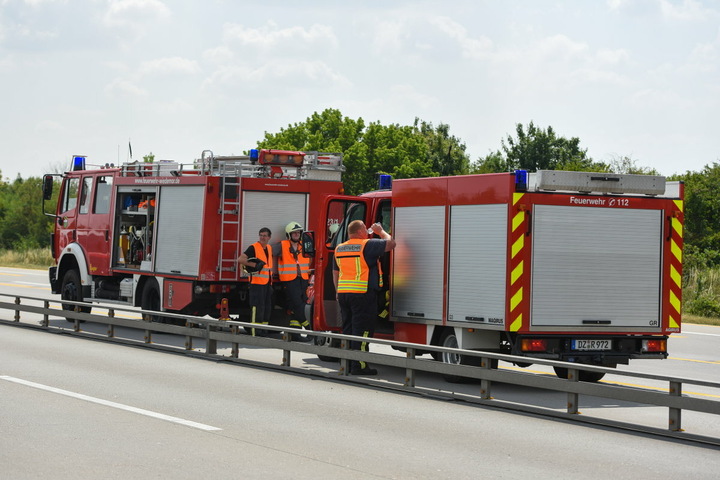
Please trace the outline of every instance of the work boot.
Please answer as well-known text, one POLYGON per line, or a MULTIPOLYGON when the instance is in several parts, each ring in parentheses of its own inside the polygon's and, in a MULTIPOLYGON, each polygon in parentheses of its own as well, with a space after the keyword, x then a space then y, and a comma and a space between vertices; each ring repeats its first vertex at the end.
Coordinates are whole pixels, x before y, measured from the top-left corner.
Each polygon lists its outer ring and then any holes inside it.
POLYGON ((350 374, 353 375, 367 375, 365 376, 377 375, 377 370, 368 366, 361 368, 358 366, 356 367, 351 369, 350 374))

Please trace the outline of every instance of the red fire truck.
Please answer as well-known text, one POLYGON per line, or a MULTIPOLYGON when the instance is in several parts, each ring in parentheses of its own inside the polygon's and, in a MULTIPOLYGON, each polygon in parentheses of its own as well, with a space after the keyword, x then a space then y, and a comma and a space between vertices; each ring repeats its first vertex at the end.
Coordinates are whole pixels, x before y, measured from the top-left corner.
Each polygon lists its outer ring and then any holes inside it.
MULTIPOLYGON (((209 150, 202 153, 201 158, 185 165, 172 161, 126 163, 120 167, 86 168, 86 157, 74 156, 72 170, 62 175, 58 202, 53 213, 45 213, 56 218, 51 248, 57 264, 49 270, 52 292, 61 294, 61 299, 84 302, 121 303, 155 311, 218 316, 222 298, 228 298, 230 313, 239 313, 246 305, 248 275, 238 268, 236 260, 242 251, 257 240, 259 228, 268 227, 273 233, 272 243, 285 239, 285 224, 298 221, 307 227, 309 220, 321 217, 324 199, 329 195, 342 193, 342 155, 272 150, 251 150, 249 156, 216 156, 209 150)), ((43 182, 44 200, 51 199, 55 175, 46 175, 43 182)), ((89 313, 89 306, 79 308, 89 313)), ((74 309, 69 303, 63 308, 74 309)))
MULTIPOLYGON (((334 248, 346 239, 346 225, 354 219, 381 223, 398 243, 382 262, 386 289, 379 297, 377 336, 415 343, 491 351, 540 358, 614 367, 635 358, 666 358, 668 334, 680 331, 680 315, 683 231, 683 185, 658 176, 553 171, 523 172, 396 180, 389 187, 357 197, 331 196, 326 202, 322 227, 326 241, 317 244, 315 283, 314 327, 335 332, 341 327, 332 278, 334 248)), ((452 364, 471 361, 454 355, 442 355, 438 359, 452 364)), ((602 375, 584 371, 581 380, 598 381, 602 375)), ((559 377, 567 376, 567 369, 555 369, 559 377)))

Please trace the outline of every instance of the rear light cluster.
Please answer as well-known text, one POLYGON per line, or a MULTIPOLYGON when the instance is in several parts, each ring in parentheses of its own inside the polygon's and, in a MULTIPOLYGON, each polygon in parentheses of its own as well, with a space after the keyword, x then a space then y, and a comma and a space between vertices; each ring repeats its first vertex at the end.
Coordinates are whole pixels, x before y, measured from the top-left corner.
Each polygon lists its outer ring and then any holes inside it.
POLYGON ((660 352, 664 353, 667 349, 667 339, 648 339, 646 340, 642 340, 642 344, 641 349, 642 352, 660 352))
POLYGON ((547 339, 521 339, 521 351, 526 352, 542 352, 547 351, 547 339))

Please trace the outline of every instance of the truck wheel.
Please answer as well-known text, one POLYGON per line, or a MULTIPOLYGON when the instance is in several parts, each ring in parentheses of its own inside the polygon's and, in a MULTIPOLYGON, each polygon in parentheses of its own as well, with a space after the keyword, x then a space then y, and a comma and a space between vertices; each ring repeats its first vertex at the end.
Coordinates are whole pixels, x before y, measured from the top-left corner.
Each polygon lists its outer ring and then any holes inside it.
MULTIPOLYGON (((314 344, 319 346, 323 346, 328 345, 334 348, 340 348, 340 341, 337 339, 330 339, 326 337, 320 336, 314 336, 314 344)), ((326 362, 340 362, 339 358, 323 355, 318 354, 317 356, 319 360, 326 362)))
MULTIPOLYGON (((61 299, 79 302, 83 302, 82 291, 82 287, 79 273, 75 268, 70 270, 66 271, 63 277, 61 287, 61 299)), ((84 313, 91 313, 92 307, 79 306, 67 304, 62 304, 62 309, 66 311, 74 311, 84 313)), ((74 322, 71 318, 67 321, 74 322)))
MULTIPOLYGON (((601 380, 605 375, 605 373, 601 372, 579 371, 579 380, 586 382, 595 383, 601 380)), ((568 379, 568 369, 561 367, 553 367, 553 368, 558 378, 568 379)))
MULTIPOLYGON (((481 366, 481 359, 477 357, 464 356, 456 353, 444 352, 439 354, 439 359, 434 356, 432 357, 447 364, 481 366)), ((453 328, 448 328, 443 333, 439 344, 443 347, 452 348, 459 348, 459 343, 453 328)), ((475 381, 472 379, 454 375, 443 375, 443 378, 450 383, 469 383, 475 381)), ((498 360, 492 358, 490 367, 494 369, 498 368, 498 360)))
MULTIPOLYGON (((159 290, 158 283, 153 279, 148 280, 143 287, 141 298, 141 307, 143 310, 160 311, 161 309, 159 290)), ((162 322, 163 318, 158 315, 147 314, 143 313, 143 320, 153 322, 162 322)))

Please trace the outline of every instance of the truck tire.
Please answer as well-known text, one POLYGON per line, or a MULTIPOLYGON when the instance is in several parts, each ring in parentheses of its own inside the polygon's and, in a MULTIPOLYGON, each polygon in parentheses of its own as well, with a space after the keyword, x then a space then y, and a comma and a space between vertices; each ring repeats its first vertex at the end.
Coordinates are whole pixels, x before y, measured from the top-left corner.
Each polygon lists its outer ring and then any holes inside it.
MULTIPOLYGON (((601 380, 605 375, 605 373, 601 372, 582 371, 582 369, 579 373, 579 380, 584 382, 595 383, 601 380)), ((561 367, 553 367, 557 377, 565 379, 569 378, 568 377, 568 369, 561 367)))
MULTIPOLYGON (((473 357, 465 356, 454 353, 442 352, 435 358, 447 364, 481 366, 481 359, 478 357, 473 357)), ((450 328, 446 328, 440 339, 440 346, 450 348, 458 348, 459 344, 454 329, 450 328)), ((450 383, 469 383, 475 381, 472 379, 454 375, 443 375, 443 378, 450 383)), ((491 363, 491 368, 496 369, 498 366, 498 361, 492 358, 491 363)))
MULTIPOLYGON (((79 271, 75 269, 71 269, 66 271, 62 278, 61 289, 61 299, 79 302, 84 301, 82 294, 82 287, 79 271)), ((62 304, 62 309, 66 311, 74 311, 84 313, 91 313, 92 307, 79 306, 67 304, 62 304)), ((71 319, 66 319, 71 322, 75 321, 71 319)))
MULTIPOLYGON (((141 310, 160 311, 161 309, 159 287, 157 283, 154 279, 150 279, 144 284, 141 296, 141 310)), ((162 322, 163 318, 158 315, 147 314, 143 313, 143 320, 151 322, 162 322)))
MULTIPOLYGON (((314 344, 320 346, 328 345, 334 348, 340 348, 340 341, 337 339, 330 339, 326 337, 322 336, 314 336, 314 344)), ((340 358, 323 355, 318 354, 317 356, 319 360, 326 362, 339 362, 340 358)))

